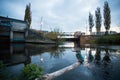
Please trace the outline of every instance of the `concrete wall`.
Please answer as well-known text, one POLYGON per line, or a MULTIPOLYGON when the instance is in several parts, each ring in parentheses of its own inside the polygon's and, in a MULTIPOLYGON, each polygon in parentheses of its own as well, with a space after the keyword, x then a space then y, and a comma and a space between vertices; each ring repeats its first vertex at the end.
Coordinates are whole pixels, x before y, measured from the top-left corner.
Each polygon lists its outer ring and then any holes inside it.
POLYGON ((91 42, 89 41, 95 40, 93 39, 100 37, 96 35, 81 35, 80 38, 80 43, 82 44, 86 44, 91 42))
POLYGON ((25 21, 16 19, 5 17, 0 16, 0 29, 1 27, 0 32, 0 39, 6 42, 6 41, 9 42, 21 42, 19 41, 24 42, 28 34, 28 27, 26 22, 25 21), (7 40, 4 40, 5 39, 7 40))

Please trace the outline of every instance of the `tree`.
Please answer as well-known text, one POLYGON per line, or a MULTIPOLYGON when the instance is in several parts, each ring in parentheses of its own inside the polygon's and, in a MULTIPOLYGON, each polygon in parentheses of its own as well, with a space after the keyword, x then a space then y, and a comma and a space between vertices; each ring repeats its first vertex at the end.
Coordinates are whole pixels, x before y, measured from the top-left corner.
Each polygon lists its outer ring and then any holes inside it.
POLYGON ((89 24, 89 29, 91 35, 92 33, 92 29, 94 25, 93 16, 89 11, 89 20, 88 18, 89 24))
POLYGON ((105 34, 108 34, 108 32, 110 28, 111 21, 110 8, 107 1, 105 2, 104 3, 104 25, 106 30, 105 34))
POLYGON ((98 6, 96 12, 95 10, 96 22, 96 29, 97 35, 100 35, 101 27, 101 17, 100 8, 98 6))
POLYGON ((26 5, 25 13, 24 20, 25 21, 27 22, 28 26, 29 29, 31 24, 32 19, 31 14, 31 4, 29 2, 29 5, 26 5))

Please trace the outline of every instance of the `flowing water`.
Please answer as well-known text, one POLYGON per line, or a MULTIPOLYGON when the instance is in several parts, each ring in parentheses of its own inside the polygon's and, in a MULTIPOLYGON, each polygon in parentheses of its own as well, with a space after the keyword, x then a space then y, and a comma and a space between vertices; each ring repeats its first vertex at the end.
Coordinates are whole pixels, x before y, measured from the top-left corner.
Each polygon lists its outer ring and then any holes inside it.
POLYGON ((73 42, 66 42, 62 45, 57 46, 55 45, 48 45, 30 44, 11 44, 5 45, 1 44, 0 47, 0 61, 1 61, 7 66, 6 69, 6 74, 3 75, 3 74, 1 71, 0 74, 4 76, 0 76, 1 77, 0 79, 12 80, 13 77, 18 76, 23 73, 21 71, 23 67, 27 64, 36 64, 39 66, 44 68, 43 74, 47 74, 60 70, 73 64, 79 61, 78 56, 77 58, 78 51, 84 62, 77 67, 73 69, 68 71, 61 75, 56 77, 54 80, 120 80, 120 45, 90 45, 88 44, 84 45, 80 45, 73 42))

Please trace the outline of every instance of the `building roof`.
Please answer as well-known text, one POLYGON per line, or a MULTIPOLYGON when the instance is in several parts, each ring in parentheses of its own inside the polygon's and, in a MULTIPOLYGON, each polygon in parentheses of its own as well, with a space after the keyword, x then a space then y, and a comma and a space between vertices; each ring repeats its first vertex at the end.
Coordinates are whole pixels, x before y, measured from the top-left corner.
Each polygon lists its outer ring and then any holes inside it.
POLYGON ((3 27, 7 27, 5 28, 9 27, 7 28, 12 28, 13 31, 25 31, 26 30, 28 26, 27 27, 27 22, 22 20, 15 19, 6 17, 0 16, 0 26, 3 27))
POLYGON ((12 18, 0 16, 0 20, 4 20, 11 21, 15 21, 23 23, 26 23, 26 21, 21 20, 12 18))

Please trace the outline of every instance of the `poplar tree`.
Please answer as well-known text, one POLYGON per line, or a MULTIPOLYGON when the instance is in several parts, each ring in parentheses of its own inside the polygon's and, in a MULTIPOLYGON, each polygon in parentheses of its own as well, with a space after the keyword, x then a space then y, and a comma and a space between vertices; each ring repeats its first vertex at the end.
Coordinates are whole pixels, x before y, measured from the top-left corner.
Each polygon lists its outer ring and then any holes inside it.
POLYGON ((94 25, 93 16, 89 11, 89 20, 88 18, 89 23, 89 27, 90 35, 92 34, 92 29, 94 25))
POLYGON ((110 8, 107 1, 105 2, 104 3, 104 25, 106 30, 105 34, 107 35, 110 28, 111 21, 110 8))
POLYGON ((25 21, 27 22, 28 26, 29 30, 30 29, 31 21, 32 21, 31 10, 31 4, 29 2, 29 5, 26 5, 25 13, 24 20, 25 21))
POLYGON ((95 24, 96 22, 96 29, 97 35, 100 35, 101 27, 101 17, 100 8, 98 6, 95 12, 96 19, 95 24))

